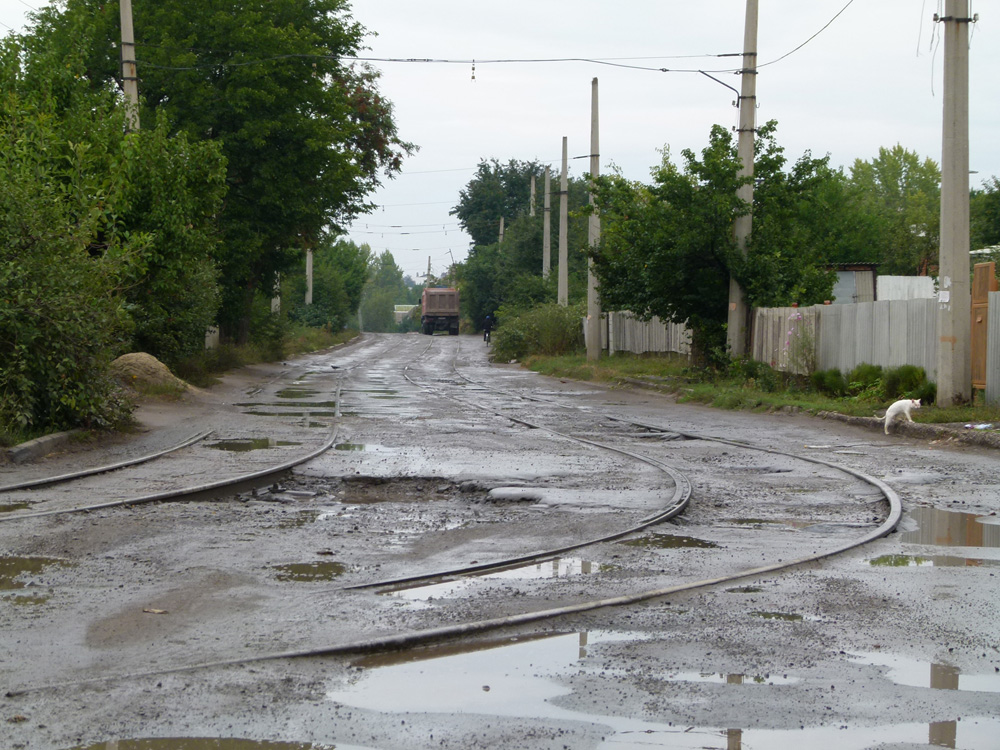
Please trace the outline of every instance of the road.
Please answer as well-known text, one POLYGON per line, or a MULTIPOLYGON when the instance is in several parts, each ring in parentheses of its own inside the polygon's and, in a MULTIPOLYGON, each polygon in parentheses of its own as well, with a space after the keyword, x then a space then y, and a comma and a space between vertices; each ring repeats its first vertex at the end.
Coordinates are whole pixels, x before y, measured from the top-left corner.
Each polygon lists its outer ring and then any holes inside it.
POLYGON ((1000 668, 997 625, 1000 465, 995 451, 911 439, 797 414, 747 414, 680 405, 660 394, 542 378, 515 365, 490 365, 483 341, 468 336, 369 335, 353 346, 235 373, 217 387, 171 404, 147 404, 136 434, 4 470, 0 485, 106 463, 171 445, 199 431, 214 431, 198 445, 147 464, 61 486, 0 493, 0 748, 123 750, 308 750, 312 748, 606 748, 997 747, 1000 668), (330 440, 334 447, 258 486, 204 492, 180 499, 41 516, 26 514, 151 496, 310 455, 330 440), (402 577, 439 573, 614 536, 662 511, 690 482, 690 501, 682 515, 648 529, 477 576, 447 575, 406 585, 378 585, 402 577), (833 556, 780 569, 787 563, 841 549, 877 530, 890 512, 878 481, 900 496, 904 512, 897 532, 833 556), (573 613, 519 620, 561 608, 573 613), (639 602, 589 606, 639 595, 639 602))

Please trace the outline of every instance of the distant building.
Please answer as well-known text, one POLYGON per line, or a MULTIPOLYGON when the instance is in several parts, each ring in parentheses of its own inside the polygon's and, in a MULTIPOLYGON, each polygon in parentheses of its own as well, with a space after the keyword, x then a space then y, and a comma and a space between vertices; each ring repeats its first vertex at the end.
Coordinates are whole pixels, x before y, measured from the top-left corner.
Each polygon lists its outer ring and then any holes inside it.
POLYGON ((396 324, 400 324, 411 314, 413 310, 419 307, 418 305, 394 305, 394 319, 396 324))
POLYGON ((877 263, 852 263, 850 264, 838 264, 833 267, 837 274, 837 280, 834 286, 832 304, 848 304, 875 301, 876 297, 876 273, 877 263))

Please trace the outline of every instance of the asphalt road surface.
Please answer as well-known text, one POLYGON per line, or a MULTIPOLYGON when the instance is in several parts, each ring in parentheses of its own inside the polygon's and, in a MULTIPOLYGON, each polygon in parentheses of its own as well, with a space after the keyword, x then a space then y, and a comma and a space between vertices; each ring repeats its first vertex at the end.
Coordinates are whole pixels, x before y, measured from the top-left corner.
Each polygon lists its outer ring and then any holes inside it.
POLYGON ((210 391, 144 406, 136 433, 0 470, 0 486, 120 462, 211 432, 194 445, 139 465, 52 486, 0 491, 0 747, 36 750, 320 750, 330 748, 839 748, 1000 748, 1000 524, 1000 462, 995 451, 903 437, 796 414, 748 414, 681 405, 659 394, 543 378, 513 365, 490 365, 482 339, 466 336, 368 335, 352 346, 234 373, 210 391), (815 561, 780 566, 845 548, 879 528, 891 512, 879 481, 902 499, 902 521, 890 535, 815 561), (455 570, 567 547, 575 548, 477 575, 458 575, 455 570), (691 498, 681 516, 627 534, 685 493, 691 498), (313 457, 264 480, 222 487, 227 479, 294 463, 313 457), (392 585, 391 580, 433 574, 439 577, 392 585))

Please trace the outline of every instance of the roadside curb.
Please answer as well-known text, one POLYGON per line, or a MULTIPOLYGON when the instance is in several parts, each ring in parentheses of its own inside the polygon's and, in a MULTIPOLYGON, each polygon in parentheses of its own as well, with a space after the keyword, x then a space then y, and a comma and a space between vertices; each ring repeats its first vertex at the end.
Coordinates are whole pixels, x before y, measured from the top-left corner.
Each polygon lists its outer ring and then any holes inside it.
MULTIPOLYGON (((948 440, 963 444, 1000 450, 1000 432, 995 432, 956 428, 952 425, 944 425, 903 421, 893 423, 889 433, 924 440, 948 440)), ((882 419, 873 417, 852 416, 830 411, 822 411, 815 414, 819 418, 830 419, 854 426, 880 431, 884 430, 882 419)), ((666 393, 659 382, 627 377, 619 381, 639 388, 661 393, 666 393)), ((774 413, 781 413, 780 409, 774 413)))
MULTIPOLYGON (((960 429, 952 426, 902 421, 892 423, 889 434, 896 434, 919 439, 940 440, 951 440, 964 444, 996 449, 1000 449, 1000 433, 960 429)), ((824 411, 817 414, 820 418, 831 419, 852 425, 873 429, 884 430, 883 423, 880 418, 851 416, 836 412, 824 411)))
POLYGON ((19 464, 39 459, 68 443, 73 437, 83 434, 84 430, 77 429, 68 431, 53 433, 22 443, 8 449, 4 452, 8 461, 19 464))

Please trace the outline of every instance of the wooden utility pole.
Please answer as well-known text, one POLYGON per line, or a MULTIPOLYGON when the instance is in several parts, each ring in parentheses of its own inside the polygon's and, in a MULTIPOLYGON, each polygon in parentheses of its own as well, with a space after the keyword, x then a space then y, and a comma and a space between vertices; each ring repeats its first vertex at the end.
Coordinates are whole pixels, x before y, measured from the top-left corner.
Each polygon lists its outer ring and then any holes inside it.
MULTIPOLYGON (((758 0, 747 0, 746 11, 743 60, 739 106, 738 154, 742 164, 741 176, 749 178, 737 191, 737 196, 751 207, 753 202, 754 149, 755 129, 757 54, 758 0)), ((727 342, 731 356, 740 357, 746 355, 748 332, 749 310, 743 291, 735 279, 730 278, 729 306, 727 321, 727 342)), ((741 253, 745 255, 747 251, 747 244, 752 228, 752 212, 737 218, 734 227, 735 240, 741 253)))
MULTIPOLYGON (((590 200, 592 211, 588 219, 588 242, 591 249, 596 249, 600 241, 600 220, 595 206, 594 183, 599 174, 599 123, 598 80, 596 76, 592 81, 591 144, 590 159, 590 170, 592 185, 590 200)), ((598 361, 602 349, 601 332, 601 310, 593 259, 588 257, 587 329, 587 360, 593 362, 598 361)))
POLYGON ((560 184, 560 207, 559 226, 557 299, 558 305, 568 306, 568 180, 567 176, 568 170, 568 138, 564 136, 562 142, 562 162, 560 184))
POLYGON ((544 175, 543 219, 542 276, 547 279, 550 275, 551 263, 551 191, 550 168, 546 165, 544 175))
POLYGON ((937 365, 937 406, 946 406, 969 401, 971 397, 971 328, 969 178, 968 30, 970 21, 968 0, 945 0, 945 17, 934 17, 944 25, 943 127, 939 271, 939 338, 937 365))
POLYGON ((131 0, 120 0, 121 37, 121 62, 123 85, 126 101, 128 120, 128 130, 137 132, 140 128, 139 117, 138 84, 132 15, 131 0))

